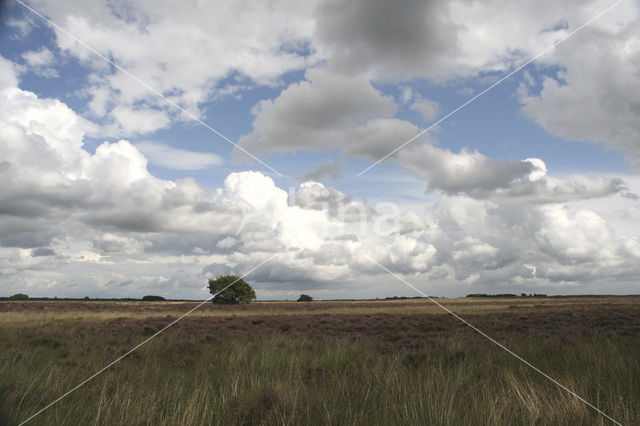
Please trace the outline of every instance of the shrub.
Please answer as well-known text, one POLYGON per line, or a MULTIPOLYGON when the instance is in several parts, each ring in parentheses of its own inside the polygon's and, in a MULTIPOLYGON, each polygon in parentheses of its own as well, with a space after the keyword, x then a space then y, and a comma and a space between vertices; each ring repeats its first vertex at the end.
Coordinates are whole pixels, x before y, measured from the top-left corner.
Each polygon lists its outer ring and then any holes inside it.
POLYGON ((305 294, 301 294, 299 298, 296 300, 299 302, 310 302, 314 299, 310 296, 305 294))
POLYGON ((19 293, 17 294, 15 294, 9 297, 9 300, 20 301, 29 300, 29 296, 25 294, 19 293))
POLYGON ((165 301, 166 299, 164 297, 155 295, 147 295, 142 298, 143 301, 165 301))
POLYGON ((515 294, 506 293, 500 294, 493 294, 477 293, 475 294, 469 294, 465 296, 468 298, 474 297, 495 298, 513 298, 518 296, 515 294))
POLYGON ((253 288, 241 278, 231 275, 220 276, 215 279, 210 279, 208 287, 210 292, 216 296, 211 301, 216 304, 242 304, 249 303, 256 298, 256 294, 253 288))

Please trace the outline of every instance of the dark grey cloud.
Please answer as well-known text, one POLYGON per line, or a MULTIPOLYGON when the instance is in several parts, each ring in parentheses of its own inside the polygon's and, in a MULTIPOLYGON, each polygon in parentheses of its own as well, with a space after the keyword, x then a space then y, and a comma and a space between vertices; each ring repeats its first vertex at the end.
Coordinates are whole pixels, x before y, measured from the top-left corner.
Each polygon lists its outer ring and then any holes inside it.
POLYGON ((314 170, 304 174, 297 178, 302 181, 321 181, 325 178, 328 178, 332 180, 336 180, 343 177, 343 169, 345 164, 344 161, 329 161, 329 162, 321 164, 314 170))
POLYGON ((596 175, 577 175, 570 178, 556 178, 548 176, 546 166, 541 159, 528 159, 524 161, 508 161, 491 159, 476 151, 472 152, 464 149, 457 153, 428 144, 415 144, 399 152, 397 161, 427 181, 429 191, 439 191, 451 195, 461 194, 478 199, 500 199, 531 203, 556 203, 574 200, 604 197, 626 190, 624 182, 618 178, 608 178, 596 175))
POLYGON ((429 190, 440 190, 449 194, 457 194, 461 193, 474 194, 491 192, 501 188, 509 187, 513 181, 527 176, 533 169, 533 165, 526 162, 510 162, 488 158, 477 152, 470 152, 464 149, 458 154, 429 145, 424 145, 419 149, 409 149, 404 152, 400 153, 400 162, 409 166, 428 180, 429 190))
POLYGON ((58 230, 58 226, 55 222, 48 220, 38 220, 31 218, 23 218, 18 216, 0 215, 0 246, 9 247, 34 248, 48 246, 52 239, 56 234, 58 230))
POLYGON ((437 75, 442 74, 453 57, 458 53, 457 36, 457 27, 449 18, 448 2, 437 0, 405 0, 397 2, 390 2, 383 0, 329 0, 320 4, 315 14, 317 20, 316 35, 319 45, 328 52, 330 67, 345 73, 373 72, 383 76, 437 75))
MULTIPOLYGON (((239 137, 238 144, 250 151, 293 151, 305 149, 311 151, 338 149, 349 155, 378 159, 403 141, 415 135, 418 131, 418 127, 408 121, 392 118, 398 107, 392 98, 384 95, 373 86, 367 79, 360 76, 340 75, 324 70, 308 70, 303 81, 292 84, 273 100, 263 101, 257 104, 253 111, 255 115, 252 133, 239 137)), ((236 150, 235 155, 242 157, 242 153, 236 150)))
POLYGON ((54 250, 50 248, 44 247, 38 247, 40 248, 33 249, 31 253, 32 257, 33 257, 54 256, 56 254, 54 250))

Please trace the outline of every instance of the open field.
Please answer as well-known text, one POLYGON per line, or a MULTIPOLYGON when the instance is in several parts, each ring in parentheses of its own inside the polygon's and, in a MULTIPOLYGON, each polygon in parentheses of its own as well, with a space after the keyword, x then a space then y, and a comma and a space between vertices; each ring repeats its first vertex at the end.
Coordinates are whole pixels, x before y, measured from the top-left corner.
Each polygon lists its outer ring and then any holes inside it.
MULTIPOLYGON (((426 300, 299 302, 258 302, 243 306, 215 306, 209 303, 29 423, 33 424, 130 424, 134 425, 217 424, 614 424, 426 300)), ((582 298, 443 299, 439 301, 622 423, 640 425, 640 297, 582 298)), ((17 424, 195 305, 183 302, 0 302, 0 424, 17 424)))

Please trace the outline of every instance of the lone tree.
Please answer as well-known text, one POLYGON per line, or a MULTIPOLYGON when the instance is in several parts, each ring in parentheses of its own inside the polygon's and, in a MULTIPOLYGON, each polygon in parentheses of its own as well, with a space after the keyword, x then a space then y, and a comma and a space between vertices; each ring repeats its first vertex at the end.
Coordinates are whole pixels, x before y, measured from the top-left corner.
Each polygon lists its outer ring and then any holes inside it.
POLYGON ((208 287, 210 292, 216 296, 211 301, 216 304, 242 304, 249 303, 256 298, 256 294, 253 288, 242 279, 232 275, 225 276, 220 276, 215 279, 210 279, 208 287))
POLYGON ((29 296, 27 294, 17 293, 19 294, 15 294, 9 297, 9 300, 16 301, 22 301, 29 300, 29 296))
POLYGON ((312 296, 307 295, 305 294, 301 294, 297 301, 300 302, 310 302, 313 300, 312 296))

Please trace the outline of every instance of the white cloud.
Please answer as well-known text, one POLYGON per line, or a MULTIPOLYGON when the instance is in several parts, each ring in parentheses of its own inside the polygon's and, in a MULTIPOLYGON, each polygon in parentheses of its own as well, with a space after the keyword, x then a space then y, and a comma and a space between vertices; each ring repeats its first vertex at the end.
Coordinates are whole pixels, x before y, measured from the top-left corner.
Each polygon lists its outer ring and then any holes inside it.
POLYGON ((149 133, 158 130, 168 127, 171 121, 167 112, 154 109, 143 106, 139 107, 132 107, 125 105, 119 105, 110 110, 109 117, 113 119, 113 125, 109 126, 105 129, 106 134, 113 135, 132 135, 149 133))
POLYGON ((543 251, 555 258, 561 259, 567 262, 584 262, 595 261, 603 263, 610 261, 620 262, 620 258, 616 255, 620 244, 615 241, 614 232, 601 217, 589 210, 579 210, 571 213, 561 206, 545 206, 542 210, 544 214, 544 220, 535 236, 543 251))
MULTIPOLYGON (((278 187, 272 179, 257 172, 231 173, 214 193, 202 187, 194 179, 162 180, 149 173, 145 156, 130 142, 102 143, 92 155, 82 148, 84 135, 92 126, 63 104, 14 87, 2 90, 3 104, 16 108, 0 108, 1 177, 4 184, 0 193, 0 283, 9 291, 37 294, 136 296, 149 291, 200 297, 209 273, 242 273, 276 253, 276 257, 252 276, 258 288, 272 282, 298 291, 316 288, 343 294, 372 291, 362 284, 387 275, 367 258, 372 258, 394 271, 437 285, 491 287, 497 281, 506 286, 586 285, 599 280, 628 280, 637 270, 640 243, 632 234, 621 240, 604 218, 592 210, 560 204, 550 206, 518 202, 518 197, 500 198, 500 191, 514 191, 524 185, 552 185, 541 160, 531 159, 525 163, 497 164, 477 153, 452 153, 428 146, 424 152, 438 156, 439 190, 462 195, 443 195, 435 205, 425 204, 422 211, 408 211, 396 205, 374 206, 319 183, 307 182, 291 195, 278 187), (466 176, 473 184, 465 184, 455 174, 466 176), (490 170, 507 172, 485 174, 488 161, 490 170)), ((580 198, 578 189, 564 198, 580 198)), ((617 194, 616 202, 633 203, 617 194)), ((377 283, 375 291, 385 293, 384 287, 377 283)), ((593 191, 594 183, 584 184, 593 191)))
POLYGON ((236 245, 237 241, 235 238, 231 237, 226 237, 216 243, 216 247, 217 247, 221 249, 227 249, 231 248, 236 245))
POLYGON ((415 100, 411 106, 411 110, 412 109, 419 112, 422 116, 424 120, 428 122, 434 119, 438 115, 440 108, 439 104, 432 100, 420 98, 415 100))
POLYGON ((43 48, 38 51, 28 51, 22 54, 23 59, 25 60, 28 65, 35 67, 40 67, 50 65, 53 61, 53 55, 51 51, 47 48, 43 48))
POLYGON ((624 2, 613 11, 613 16, 607 16, 586 28, 572 40, 557 47, 553 61, 563 69, 555 77, 546 75, 542 79, 542 88, 539 92, 535 86, 522 85, 519 98, 524 113, 549 132, 562 138, 603 144, 607 147, 624 150, 635 167, 640 166, 640 123, 637 118, 640 113, 640 106, 637 101, 640 97, 640 42, 640 8, 632 2, 624 2))
POLYGON ((4 57, 0 56, 0 90, 3 90, 7 88, 17 87, 18 83, 18 79, 15 70, 13 62, 10 61, 4 57))
POLYGON ((309 181, 301 184, 298 191, 289 194, 288 200, 289 204, 302 207, 303 209, 321 211, 326 213, 330 218, 337 219, 343 223, 366 221, 370 217, 374 215, 374 209, 370 206, 364 203, 353 200, 351 197, 333 188, 327 187, 317 182, 309 181))
MULTIPOLYGON (((274 2, 241 7, 233 1, 204 5, 194 0, 177 3, 146 0, 131 3, 93 2, 89 5, 66 0, 53 2, 46 0, 32 2, 32 7, 45 14, 72 34, 164 95, 196 115, 201 117, 200 104, 219 94, 226 93, 230 87, 275 84, 284 72, 303 68, 315 59, 306 57, 300 46, 306 45, 313 31, 313 23, 310 17, 314 2, 306 2, 294 5, 287 1, 274 2)), ((57 46, 63 53, 73 56, 94 71, 87 88, 89 94, 100 94, 102 107, 94 107, 94 113, 107 113, 116 105, 130 110, 143 101, 149 108, 163 109, 165 103, 119 70, 113 68, 66 35, 55 29, 57 46)), ((111 114, 117 125, 121 125, 124 137, 132 122, 120 123, 128 116, 121 114, 111 114)), ((134 131, 150 131, 133 128, 134 131)))
POLYGON ((210 153, 190 151, 171 147, 167 145, 147 141, 135 143, 135 147, 145 155, 150 163, 176 170, 198 170, 214 166, 218 166, 222 164, 223 160, 220 156, 210 153))
POLYGON ((57 70, 53 67, 54 57, 53 53, 48 48, 44 47, 37 51, 29 51, 25 52, 21 55, 30 70, 32 70, 39 75, 46 78, 54 78, 59 76, 57 70))

